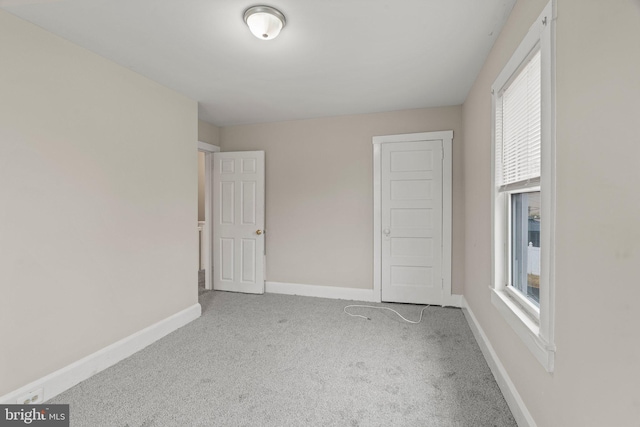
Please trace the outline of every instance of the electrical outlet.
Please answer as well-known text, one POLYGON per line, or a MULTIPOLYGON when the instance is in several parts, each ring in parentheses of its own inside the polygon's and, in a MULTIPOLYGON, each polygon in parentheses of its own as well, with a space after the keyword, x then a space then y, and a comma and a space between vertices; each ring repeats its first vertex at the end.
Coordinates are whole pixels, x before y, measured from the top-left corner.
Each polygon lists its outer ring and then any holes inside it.
POLYGON ((23 395, 17 399, 17 404, 38 404, 43 402, 43 388, 40 388, 23 395))

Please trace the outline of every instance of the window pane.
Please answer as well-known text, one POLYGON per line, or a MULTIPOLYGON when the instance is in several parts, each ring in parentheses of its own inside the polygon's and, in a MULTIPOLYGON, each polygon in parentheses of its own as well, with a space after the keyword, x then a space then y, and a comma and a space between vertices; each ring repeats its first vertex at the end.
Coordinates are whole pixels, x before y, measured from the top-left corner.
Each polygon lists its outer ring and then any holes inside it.
POLYGON ((536 305, 539 306, 540 253, 540 192, 532 192, 511 194, 511 285, 536 305))

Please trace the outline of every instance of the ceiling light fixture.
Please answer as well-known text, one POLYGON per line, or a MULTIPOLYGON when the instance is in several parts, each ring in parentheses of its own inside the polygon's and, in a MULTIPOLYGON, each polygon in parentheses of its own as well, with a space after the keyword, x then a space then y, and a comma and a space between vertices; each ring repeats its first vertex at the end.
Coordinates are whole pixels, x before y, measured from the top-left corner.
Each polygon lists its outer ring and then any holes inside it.
POLYGON ((244 20, 247 25, 254 36, 262 40, 271 40, 278 36, 278 35, 286 23, 285 16, 278 10, 272 7, 260 5, 251 7, 244 12, 244 20))

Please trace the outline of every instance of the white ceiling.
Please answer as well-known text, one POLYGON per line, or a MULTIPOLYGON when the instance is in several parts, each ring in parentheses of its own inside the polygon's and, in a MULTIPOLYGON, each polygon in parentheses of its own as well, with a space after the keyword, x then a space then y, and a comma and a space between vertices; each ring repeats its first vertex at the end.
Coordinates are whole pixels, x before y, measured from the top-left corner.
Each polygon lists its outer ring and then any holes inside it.
POLYGON ((267 0, 167 0, 0 0, 0 7, 198 101, 200 119, 221 126, 462 104, 511 9, 516 0, 267 0), (258 40, 249 31, 242 18, 244 10, 256 4, 266 4, 277 8, 285 14, 288 23, 278 38, 271 41, 258 40))

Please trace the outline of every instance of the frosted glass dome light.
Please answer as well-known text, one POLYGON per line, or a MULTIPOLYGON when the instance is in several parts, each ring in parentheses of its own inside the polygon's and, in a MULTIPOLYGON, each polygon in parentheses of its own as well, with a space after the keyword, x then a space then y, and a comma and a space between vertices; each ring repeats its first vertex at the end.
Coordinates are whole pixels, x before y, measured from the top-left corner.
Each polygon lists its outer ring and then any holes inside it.
POLYGON ((268 6, 255 6, 246 10, 244 14, 244 20, 247 25, 254 36, 262 40, 271 40, 278 36, 278 35, 286 23, 286 19, 282 13, 276 9, 268 6))

